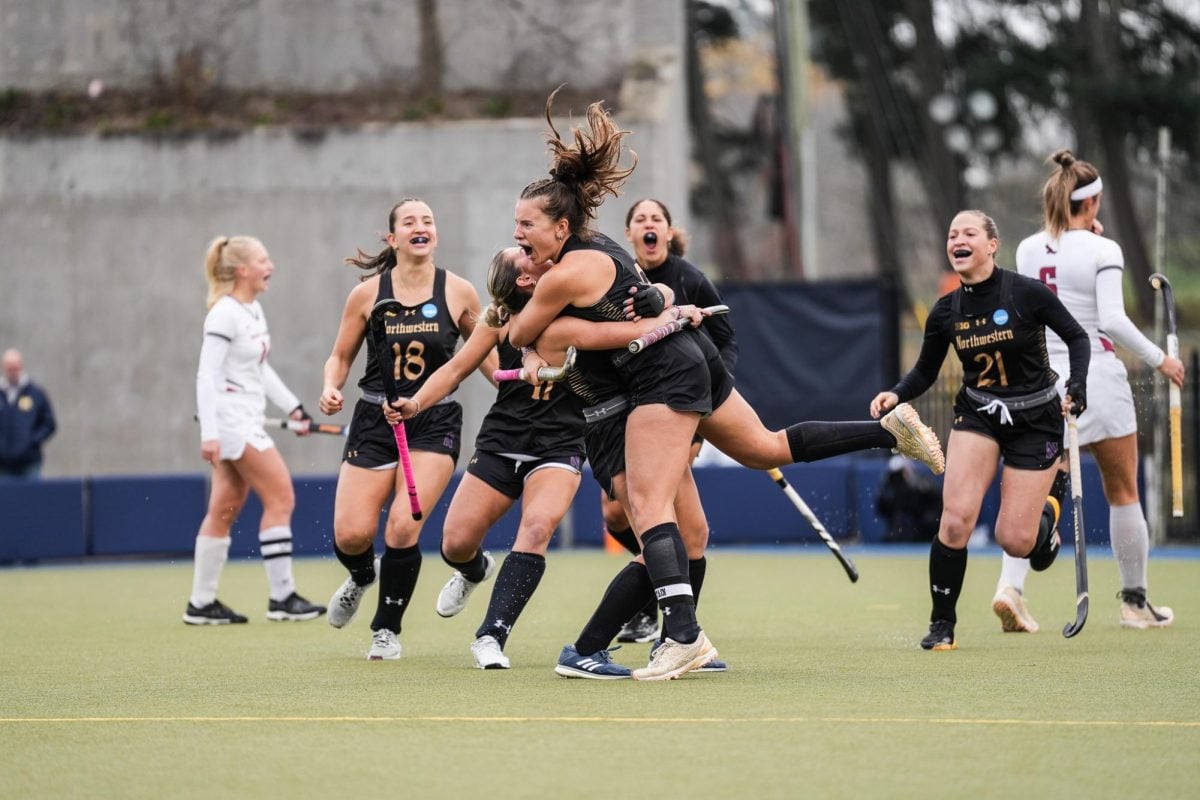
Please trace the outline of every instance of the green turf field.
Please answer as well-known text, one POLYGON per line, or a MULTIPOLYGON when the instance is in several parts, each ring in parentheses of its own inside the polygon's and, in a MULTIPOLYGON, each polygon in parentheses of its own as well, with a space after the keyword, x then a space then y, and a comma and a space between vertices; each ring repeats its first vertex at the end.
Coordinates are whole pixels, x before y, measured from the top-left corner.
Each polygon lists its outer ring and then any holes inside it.
MULTIPOLYGON (((1175 607, 1179 618, 1172 629, 1142 632, 1119 629, 1116 566, 1102 551, 1092 553, 1092 614, 1083 633, 1068 641, 1058 632, 1074 615, 1074 585, 1069 552, 1046 574, 1029 578, 1030 609, 1044 626, 1039 634, 1002 634, 989 608, 999 563, 997 552, 972 556, 959 613, 958 652, 931 654, 916 647, 927 621, 926 558, 917 552, 854 551, 863 578, 853 586, 823 547, 799 551, 714 551, 700 607, 700 620, 732 670, 664 683, 563 680, 551 671, 560 647, 573 639, 622 559, 596 552, 552 554, 545 580, 509 642, 512 671, 478 671, 467 650, 491 588, 485 585, 460 617, 444 621, 433 612, 434 597, 449 572, 430 555, 401 639, 406 655, 397 662, 366 662, 373 591, 349 628, 339 631, 319 622, 267 623, 265 578, 258 562, 230 563, 220 598, 252 619, 245 627, 191 628, 180 622, 192 576, 189 562, 0 569, 0 797, 196 797, 477 798, 540 797, 1006 797, 1200 797, 1200 561, 1158 558, 1151 563, 1151 598, 1175 607)), ((296 563, 301 592, 322 602, 343 579, 332 559, 296 563)), ((617 661, 640 666, 649 646, 633 644, 617 652, 617 661)))

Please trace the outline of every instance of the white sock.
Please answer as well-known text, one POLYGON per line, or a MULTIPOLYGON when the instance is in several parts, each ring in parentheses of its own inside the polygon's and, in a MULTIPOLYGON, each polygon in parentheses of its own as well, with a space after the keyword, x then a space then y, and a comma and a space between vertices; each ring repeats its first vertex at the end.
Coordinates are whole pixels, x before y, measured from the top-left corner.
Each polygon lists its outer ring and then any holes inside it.
POLYGON ((270 587, 270 599, 278 601, 286 600, 295 590, 293 571, 292 546, 292 533, 289 526, 283 525, 260 530, 259 535, 260 548, 270 587))
POLYGON ((195 608, 201 608, 210 604, 215 600, 220 577, 228 556, 231 541, 228 536, 218 538, 199 534, 195 540, 193 589, 189 601, 195 608))
POLYGON ((1112 551, 1117 563, 1123 589, 1147 588, 1148 534, 1147 523, 1140 504, 1135 502, 1127 505, 1110 507, 1110 542, 1112 551))
POLYGON ((1029 560, 1025 558, 1017 558, 1002 552, 1002 568, 997 589, 1006 584, 1010 585, 1019 591, 1023 593, 1026 577, 1031 569, 1029 560))

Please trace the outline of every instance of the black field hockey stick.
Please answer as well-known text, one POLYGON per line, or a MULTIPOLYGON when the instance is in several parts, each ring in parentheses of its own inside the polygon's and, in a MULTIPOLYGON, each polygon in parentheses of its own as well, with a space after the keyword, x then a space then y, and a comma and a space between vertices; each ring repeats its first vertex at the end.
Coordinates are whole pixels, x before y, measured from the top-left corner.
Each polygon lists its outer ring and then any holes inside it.
MULTIPOLYGON (((635 354, 671 335, 691 326, 690 318, 682 317, 671 321, 629 342, 627 348, 630 353, 635 354)), ((730 311, 728 305, 713 305, 702 309, 707 316, 726 314, 730 311)))
MULTIPOLYGON (((369 333, 373 338, 386 400, 390 404, 400 399, 395 371, 397 366, 397 359, 401 354, 392 352, 387 339, 388 325, 399 325, 405 308, 396 299, 385 299, 376 303, 371 311, 368 323, 369 333)), ((419 521, 423 515, 418 497, 403 420, 392 427, 409 498, 412 518, 419 521)))
MULTIPOLYGON (((1181 396, 1180 389, 1173 381, 1168 381, 1169 401, 1169 429, 1171 460, 1172 506, 1172 517, 1183 518, 1182 442, 1181 415, 1181 396)), ((1166 345, 1167 356, 1179 358, 1179 344, 1176 326, 1176 313, 1172 287, 1167 278, 1160 273, 1153 273, 1149 279, 1153 288, 1162 293, 1167 328, 1166 345)))
POLYGON ((1068 414, 1068 433, 1070 476, 1075 540, 1076 619, 1063 628, 1063 637, 1072 638, 1083 629, 1087 619, 1089 604, 1084 517, 1082 501, 1082 483, 1078 439, 1077 419, 1075 414, 1068 414))
POLYGON ((849 557, 844 554, 840 547, 823 525, 811 509, 788 482, 780 470, 773 467, 766 472, 780 487, 795 507, 808 522, 841 564, 851 582, 857 582, 859 575, 857 568, 849 557))
MULTIPOLYGON (((577 356, 577 350, 573 345, 567 349, 563 365, 556 367, 549 366, 538 368, 537 377, 540 382, 555 382, 564 379, 573 370, 577 356)), ((498 369, 493 372, 493 379, 498 382, 517 380, 526 380, 526 371, 522 368, 503 370, 498 369)))

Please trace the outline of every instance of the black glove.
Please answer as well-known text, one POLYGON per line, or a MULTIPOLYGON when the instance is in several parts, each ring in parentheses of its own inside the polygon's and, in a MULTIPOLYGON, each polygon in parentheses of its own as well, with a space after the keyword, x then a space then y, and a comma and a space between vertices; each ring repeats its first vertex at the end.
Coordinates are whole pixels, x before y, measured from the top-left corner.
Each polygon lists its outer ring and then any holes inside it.
POLYGON ((665 309, 665 298, 661 290, 653 285, 640 285, 637 292, 633 297, 633 310, 637 316, 649 318, 658 316, 665 309))
POLYGON ((1073 379, 1068 379, 1066 386, 1066 392, 1072 400, 1071 413, 1077 416, 1081 415, 1086 409, 1086 382, 1080 381, 1073 379))
POLYGON ((290 417, 299 421, 304 421, 306 420, 311 422, 313 418, 304 408, 302 404, 293 409, 293 410, 289 416, 290 417), (299 412, 299 417, 293 417, 297 412, 299 412))

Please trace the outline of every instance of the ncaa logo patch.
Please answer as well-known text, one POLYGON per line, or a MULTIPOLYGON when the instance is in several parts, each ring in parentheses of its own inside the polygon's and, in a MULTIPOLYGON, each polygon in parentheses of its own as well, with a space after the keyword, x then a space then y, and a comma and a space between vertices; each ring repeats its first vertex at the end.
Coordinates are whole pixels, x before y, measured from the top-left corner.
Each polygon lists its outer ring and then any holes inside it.
POLYGON ((437 307, 432 303, 426 303, 421 308, 421 315, 427 319, 433 319, 437 314, 437 307))
POLYGON ((1006 325, 1009 319, 1008 312, 1004 309, 1001 308, 996 310, 993 315, 993 321, 998 325, 1006 325))

